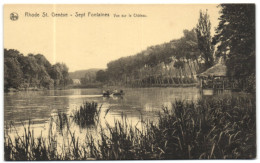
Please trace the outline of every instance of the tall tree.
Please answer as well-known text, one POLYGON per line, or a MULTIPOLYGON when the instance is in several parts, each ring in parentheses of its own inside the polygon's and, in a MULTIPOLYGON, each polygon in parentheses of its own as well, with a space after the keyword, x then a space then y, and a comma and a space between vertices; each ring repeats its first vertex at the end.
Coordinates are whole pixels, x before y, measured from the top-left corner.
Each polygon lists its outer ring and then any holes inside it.
POLYGON ((216 30, 216 34, 214 38, 214 44, 218 45, 218 52, 223 55, 226 55, 227 59, 226 60, 227 71, 228 75, 236 77, 243 76, 255 76, 255 4, 221 4, 221 15, 219 19, 220 21, 218 26, 216 30))
POLYGON ((214 51, 214 47, 212 43, 211 44, 212 40, 210 31, 211 29, 211 23, 207 11, 205 12, 200 11, 200 15, 197 26, 196 30, 197 34, 198 43, 198 47, 201 53, 202 53, 205 60, 205 64, 206 68, 213 66, 214 60, 213 55, 214 51))

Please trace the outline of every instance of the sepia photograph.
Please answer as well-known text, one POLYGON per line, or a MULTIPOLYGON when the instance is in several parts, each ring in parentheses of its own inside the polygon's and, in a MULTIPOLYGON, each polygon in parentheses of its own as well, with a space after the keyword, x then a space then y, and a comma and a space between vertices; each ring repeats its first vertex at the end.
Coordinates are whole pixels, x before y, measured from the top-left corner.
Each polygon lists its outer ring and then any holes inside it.
POLYGON ((3 11, 3 137, 3 149, 5 161, 106 160, 156 160, 257 159, 256 120, 256 5, 252 3, 186 4, 3 4, 3 11))

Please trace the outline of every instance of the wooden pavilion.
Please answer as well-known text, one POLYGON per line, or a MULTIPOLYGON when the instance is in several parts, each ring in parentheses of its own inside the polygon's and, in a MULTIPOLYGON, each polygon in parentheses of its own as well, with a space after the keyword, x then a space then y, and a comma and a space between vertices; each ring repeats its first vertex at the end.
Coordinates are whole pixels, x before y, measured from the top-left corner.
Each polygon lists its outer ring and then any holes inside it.
POLYGON ((227 69, 225 64, 221 58, 220 61, 215 65, 208 69, 204 72, 200 74, 197 75, 197 77, 199 81, 200 87, 203 89, 223 90, 235 90, 239 88, 240 82, 236 80, 229 76, 227 76, 227 69))

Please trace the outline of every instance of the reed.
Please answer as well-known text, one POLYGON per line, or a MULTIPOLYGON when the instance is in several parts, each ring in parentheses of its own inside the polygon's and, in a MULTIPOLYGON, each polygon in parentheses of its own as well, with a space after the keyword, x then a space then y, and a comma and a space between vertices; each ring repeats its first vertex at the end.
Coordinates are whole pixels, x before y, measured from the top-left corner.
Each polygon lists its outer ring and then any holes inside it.
POLYGON ((160 115, 159 121, 158 125, 150 125, 149 133, 147 134, 148 138, 151 137, 153 147, 157 148, 158 154, 160 151, 160 159, 236 159, 255 158, 256 154, 256 128, 255 105, 249 98, 235 97, 225 98, 218 99, 216 98, 204 100, 200 100, 196 103, 192 102, 185 102, 177 101, 173 104, 173 108, 171 111, 164 107, 164 114, 160 115))
POLYGON ((160 113, 158 123, 148 122, 144 123, 143 131, 131 126, 125 121, 116 121, 114 127, 107 125, 105 128, 109 130, 109 134, 105 134, 105 132, 101 132, 102 141, 98 145, 100 153, 95 158, 108 160, 121 159, 127 160, 138 159, 247 159, 256 157, 256 133, 255 100, 245 97, 226 97, 224 98, 217 98, 200 100, 196 102, 191 102, 175 101, 172 105, 172 109, 163 108, 163 113, 160 113))
POLYGON ((101 110, 102 104, 98 109, 98 104, 95 102, 85 102, 79 109, 75 110, 74 110, 73 114, 73 118, 76 123, 81 127, 83 128, 88 126, 91 125, 95 125, 95 123, 99 121, 99 115, 101 110))
MULTIPOLYGON (((47 145, 45 141, 41 135, 39 138, 35 138, 34 135, 34 131, 30 129, 30 121, 29 124, 26 128, 24 125, 24 132, 23 136, 19 136, 17 133, 17 136, 12 140, 9 135, 5 136, 4 147, 5 151, 5 160, 27 161, 28 160, 49 160, 50 156, 54 156, 56 156, 55 151, 50 148, 51 144, 47 145)), ((53 159, 58 159, 55 157, 55 158, 53 157, 53 159)))
MULTIPOLYGON (((223 98, 202 99, 195 102, 174 101, 171 109, 164 107, 162 112, 159 115, 158 123, 151 122, 147 121, 142 123, 142 129, 130 125, 125 117, 120 121, 116 121, 112 127, 108 123, 103 127, 99 133, 100 140, 94 139, 92 135, 86 135, 85 143, 80 144, 79 139, 74 132, 69 132, 70 138, 69 147, 63 149, 61 153, 55 152, 55 145, 53 141, 42 138, 34 138, 33 130, 26 129, 23 137, 16 137, 13 143, 10 137, 6 134, 4 147, 5 151, 5 160, 91 160, 95 159, 100 160, 132 160, 137 159, 141 160, 166 159, 252 159, 256 157, 256 110, 255 99, 244 97, 227 97, 223 98)), ((97 108, 96 105, 88 104, 85 108, 97 108)), ((84 119, 78 118, 78 120, 87 121, 84 119)), ((89 117, 85 115, 82 117, 89 117)), ((97 113, 91 113, 92 115, 97 113)))
POLYGON ((58 124, 59 130, 59 132, 60 130, 62 134, 62 130, 66 127, 69 122, 69 120, 67 114, 63 112, 58 112, 57 115, 57 120, 56 124, 58 124))

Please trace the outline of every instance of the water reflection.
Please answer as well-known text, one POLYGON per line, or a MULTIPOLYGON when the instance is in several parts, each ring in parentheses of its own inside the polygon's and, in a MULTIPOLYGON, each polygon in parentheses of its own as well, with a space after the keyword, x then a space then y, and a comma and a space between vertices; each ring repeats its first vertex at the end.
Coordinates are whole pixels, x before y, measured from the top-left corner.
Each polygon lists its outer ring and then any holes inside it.
POLYGON ((14 137, 18 132, 21 136, 24 130, 22 123, 27 124, 30 119, 31 123, 31 129, 35 130, 35 137, 42 135, 42 136, 47 137, 51 134, 55 134, 59 137, 60 141, 64 141, 64 137, 65 133, 72 132, 84 140, 87 133, 96 135, 100 127, 104 127, 107 125, 113 126, 114 122, 122 120, 122 115, 126 116, 129 123, 141 129, 141 120, 145 121, 150 120, 156 122, 158 114, 163 106, 170 108, 172 103, 177 99, 189 101, 192 100, 197 100, 200 96, 199 89, 195 88, 134 88, 124 89, 125 95, 121 96, 102 97, 101 93, 102 89, 82 89, 60 90, 41 91, 33 92, 24 92, 6 93, 4 96, 4 114, 5 128, 6 130, 10 129, 10 122, 13 122, 13 126, 15 126, 15 130, 9 130, 8 132, 13 133, 14 137), (84 101, 97 102, 102 107, 100 112, 98 125, 83 126, 73 122, 70 118, 66 120, 63 116, 66 115, 69 117, 73 115, 73 111, 77 109, 82 105, 84 101), (62 122, 57 121, 57 116, 61 116, 62 122), (68 126, 68 124, 71 131, 68 131, 68 126))

